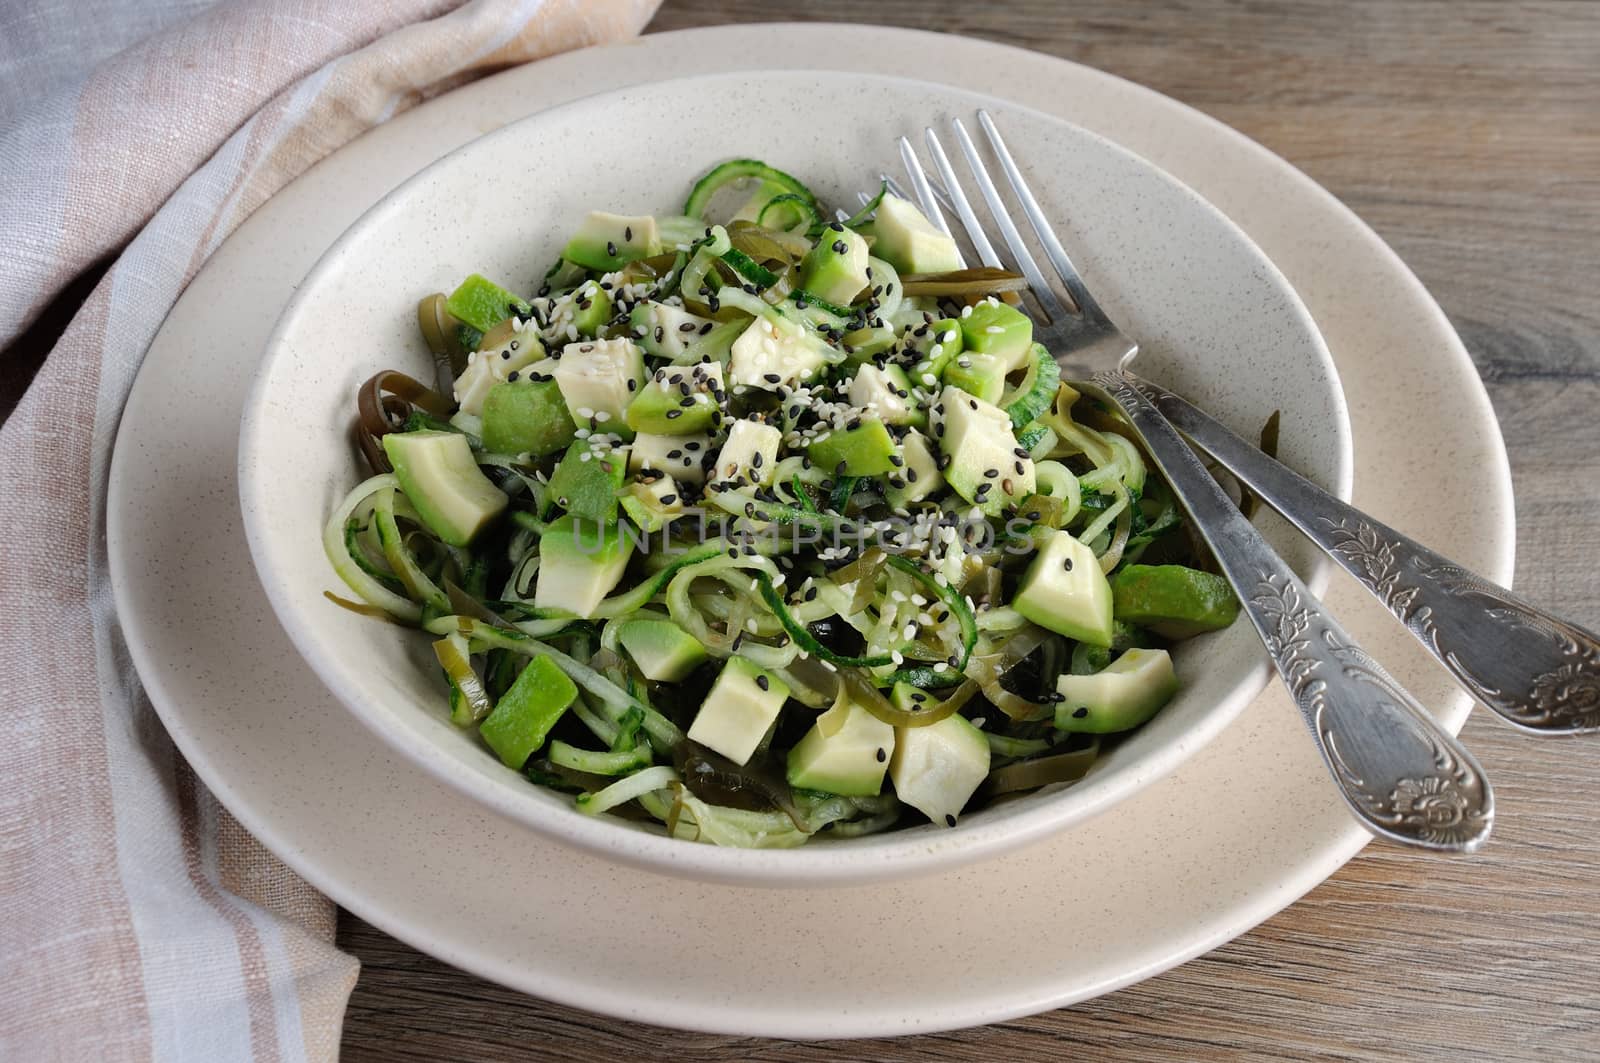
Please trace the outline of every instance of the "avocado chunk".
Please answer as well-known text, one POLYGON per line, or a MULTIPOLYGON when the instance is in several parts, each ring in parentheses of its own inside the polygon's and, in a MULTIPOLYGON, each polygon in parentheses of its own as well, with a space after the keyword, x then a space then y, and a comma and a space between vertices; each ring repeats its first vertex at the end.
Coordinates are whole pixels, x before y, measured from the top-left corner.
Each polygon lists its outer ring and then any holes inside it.
POLYGON ((657 368, 626 410, 627 425, 636 432, 675 436, 702 433, 720 424, 725 397, 722 365, 713 361, 683 366, 669 366, 657 368))
POLYGON ((960 321, 964 349, 975 354, 990 355, 1003 364, 1007 372, 1025 365, 1033 340, 1033 329, 1031 320, 1019 310, 991 296, 964 311, 960 321))
POLYGON ((515 332, 503 343, 496 347, 467 353, 467 366, 453 383, 453 394, 462 412, 478 416, 490 390, 501 383, 533 374, 547 377, 555 362, 546 359, 544 349, 535 330, 515 332))
POLYGON ((895 729, 846 696, 842 696, 833 707, 821 715, 796 745, 791 748, 787 758, 787 779, 791 786, 845 796, 873 796, 880 793, 884 776, 896 741, 895 729))
POLYGON ((625 622, 619 626, 618 640, 646 678, 656 681, 677 682, 685 678, 709 656, 700 642, 670 620, 634 619, 625 622))
POLYGON ((906 333, 903 342, 906 350, 914 359, 907 374, 913 384, 929 388, 936 386, 948 363, 963 351, 963 343, 959 320, 952 318, 943 318, 915 326, 906 333))
POLYGON ((543 746, 550 730, 576 698, 577 689, 573 681, 546 656, 534 656, 528 663, 479 727, 479 734, 507 767, 519 770, 532 754, 543 746))
POLYGON ((659 531, 686 511, 681 491, 671 477, 661 473, 647 472, 624 490, 618 497, 625 514, 642 530, 651 533, 659 531))
POLYGON ((569 514, 585 522, 611 524, 617 520, 618 494, 627 468, 622 456, 594 450, 586 440, 577 440, 571 444, 551 475, 549 482, 550 497, 569 514))
POLYGON ((783 435, 778 428, 760 421, 742 419, 734 421, 715 461, 713 475, 716 479, 763 486, 771 482, 777 462, 783 435))
POLYGON ((902 425, 912 424, 919 418, 925 423, 925 411, 911 399, 910 383, 904 370, 895 364, 882 367, 871 364, 862 364, 848 386, 847 395, 852 406, 877 415, 885 424, 902 425))
POLYGON ((626 216, 594 210, 588 214, 562 252, 562 258, 591 270, 605 272, 617 270, 628 262, 662 253, 662 247, 658 224, 653 216, 626 216))
POLYGON ((987 776, 990 763, 990 747, 982 732, 958 713, 927 726, 896 728, 896 743, 888 772, 900 801, 918 809, 937 825, 953 826, 968 800, 987 776))
POLYGON ((789 694, 789 687, 782 680, 742 658, 734 657, 726 661, 687 733, 688 738, 705 746, 741 765, 745 764, 775 720, 789 694))
POLYGON ((1112 594, 1109 584, 1092 550, 1066 531, 1053 531, 1025 572, 1012 602, 1013 607, 1029 620, 1047 629, 1094 646, 1110 647, 1113 640, 1112 594))
POLYGON ((939 448, 949 459, 943 474, 950 487, 989 516, 996 516, 1037 489, 1034 461, 1020 447, 1012 431, 1010 418, 1000 409, 954 386, 946 386, 932 412, 930 424, 939 448))
POLYGON ((987 403, 998 404, 1004 395, 1007 370, 1006 364, 992 355, 963 353, 946 363, 942 377, 945 385, 959 388, 987 403))
POLYGON ((571 444, 575 437, 575 427, 557 384, 550 378, 537 374, 524 375, 516 381, 494 385, 482 404, 482 436, 484 448, 492 453, 507 454, 529 454, 538 458, 553 453, 571 444))
POLYGON ((785 318, 761 316, 753 320, 731 344, 729 366, 730 381, 734 386, 775 391, 782 386, 812 379, 824 365, 826 358, 825 344, 809 335, 796 323, 785 318))
POLYGON ((862 362, 872 360, 892 349, 899 343, 899 336, 895 329, 887 325, 860 328, 850 331, 843 336, 842 340, 849 353, 850 360, 862 362))
POLYGON ((583 618, 591 618, 595 608, 620 581, 634 547, 633 538, 619 534, 617 524, 603 525, 565 515, 549 523, 540 536, 540 563, 536 578, 534 604, 536 608, 557 610, 583 618))
POLYGON ((890 472, 896 467, 895 460, 900 457, 898 445, 881 420, 877 416, 861 417, 854 427, 833 430, 820 435, 808 445, 808 454, 813 463, 834 475, 875 476, 890 472))
POLYGON ((465 547, 506 509, 509 498, 480 471, 465 435, 446 431, 416 431, 383 435, 382 444, 405 496, 416 509, 424 524, 441 540, 453 546, 465 547))
POLYGON ((942 232, 907 200, 885 193, 875 212, 874 230, 876 236, 875 253, 902 273, 918 274, 947 272, 961 268, 961 256, 953 238, 942 232))
POLYGON ((1134 648, 1126 651, 1106 668, 1092 675, 1061 675, 1057 682, 1057 692, 1063 700, 1057 701, 1055 727, 1063 731, 1093 733, 1111 733, 1129 730, 1146 722, 1167 703, 1180 686, 1166 650, 1134 648))
POLYGON ((629 322, 640 345, 648 355, 661 358, 676 359, 682 357, 690 344, 714 324, 711 320, 690 313, 684 309, 652 301, 637 304, 630 313, 629 322))
POLYGON ((904 464, 889 474, 886 501, 894 508, 901 508, 938 492, 945 486, 945 480, 927 437, 915 430, 907 431, 901 442, 901 454, 904 464))
POLYGON ((525 317, 531 312, 531 306, 527 301, 477 273, 468 276, 446 300, 446 310, 458 320, 482 333, 487 332, 497 324, 514 314, 525 317))
POLYGON ((587 280, 572 293, 572 324, 581 336, 595 338, 610 320, 613 312, 613 301, 608 291, 592 280, 587 280))
POLYGON ((801 287, 823 300, 842 307, 849 305, 868 283, 868 249, 864 237, 838 223, 834 223, 824 229, 813 247, 804 257, 801 267, 801 287))
POLYGON ((1238 615, 1240 605, 1226 579, 1218 575, 1179 565, 1145 565, 1131 564, 1118 571, 1111 581, 1114 614, 1118 619, 1142 626, 1166 638, 1180 640, 1204 632, 1228 627, 1238 615))
POLYGON ((710 463, 714 439, 708 434, 689 436, 674 436, 640 433, 633 441, 629 450, 628 467, 633 472, 655 471, 671 477, 680 483, 701 484, 706 480, 706 468, 710 463))
POLYGON ((627 407, 643 382, 644 370, 642 354, 638 346, 626 339, 584 341, 566 344, 556 365, 551 371, 575 423, 582 427, 601 426, 608 432, 627 432, 624 418, 627 407))

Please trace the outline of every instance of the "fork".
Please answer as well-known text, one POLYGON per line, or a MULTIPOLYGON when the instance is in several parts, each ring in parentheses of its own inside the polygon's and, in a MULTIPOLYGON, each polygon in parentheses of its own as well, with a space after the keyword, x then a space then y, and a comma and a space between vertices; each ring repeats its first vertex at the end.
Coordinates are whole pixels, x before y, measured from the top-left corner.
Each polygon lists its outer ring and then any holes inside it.
MULTIPOLYGON (((1038 304, 1034 337, 1050 349, 1077 387, 1119 406, 1212 551, 1296 705, 1346 803, 1359 822, 1376 835, 1419 848, 1470 853, 1485 841, 1493 824, 1493 788, 1473 756, 1345 632, 1226 495, 1156 402, 1170 397, 1127 372, 1139 345, 1110 320, 1086 287, 1047 220, 989 115, 980 109, 977 119, 1071 304, 1050 286, 1017 228, 973 140, 958 119, 951 128, 996 227, 1038 304)), ((950 236, 940 199, 953 210, 984 265, 1004 266, 932 127, 925 130, 926 145, 943 185, 938 196, 909 140, 899 138, 900 153, 920 207, 933 223, 950 236)))

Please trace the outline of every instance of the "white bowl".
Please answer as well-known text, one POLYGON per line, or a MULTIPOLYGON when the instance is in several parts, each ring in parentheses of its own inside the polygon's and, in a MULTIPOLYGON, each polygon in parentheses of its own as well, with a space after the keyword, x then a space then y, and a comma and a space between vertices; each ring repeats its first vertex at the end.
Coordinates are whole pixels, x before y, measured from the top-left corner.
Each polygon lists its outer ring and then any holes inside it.
MULTIPOLYGON (((1246 623, 1182 644, 1174 655, 1184 689, 1157 717, 1104 756, 1082 782, 970 814, 954 829, 926 826, 850 840, 819 839, 794 851, 734 850, 674 840, 645 825, 578 813, 568 800, 503 767, 471 733, 452 726, 428 637, 355 615, 326 600, 324 590, 343 590, 322 552, 320 530, 334 503, 367 472, 350 440, 356 386, 380 368, 395 368, 430 380, 431 363, 414 321, 416 299, 477 271, 530 292, 585 210, 676 213, 692 179, 718 160, 752 155, 795 173, 826 200, 843 205, 896 165, 895 136, 986 106, 995 116, 1091 288, 1114 319, 1142 340, 1141 372, 1184 393, 1245 434, 1254 434, 1275 409, 1283 412, 1281 454, 1289 464, 1346 498, 1352 471, 1349 425, 1336 371, 1309 315, 1288 283, 1242 232, 1190 190, 1142 159, 1074 125, 1001 100, 925 82, 845 73, 777 72, 693 77, 593 96, 507 126, 439 160, 371 208, 318 262, 287 307, 271 338, 242 425, 239 470, 243 515, 252 554, 273 607, 302 656, 349 710, 403 754, 482 804, 551 837, 654 871, 746 884, 845 883, 920 873, 998 853, 1082 821, 1170 771, 1224 727, 1264 684, 1269 666, 1246 623)), ((1316 587, 1326 580, 1327 562, 1272 516, 1258 520, 1279 550, 1316 587)))

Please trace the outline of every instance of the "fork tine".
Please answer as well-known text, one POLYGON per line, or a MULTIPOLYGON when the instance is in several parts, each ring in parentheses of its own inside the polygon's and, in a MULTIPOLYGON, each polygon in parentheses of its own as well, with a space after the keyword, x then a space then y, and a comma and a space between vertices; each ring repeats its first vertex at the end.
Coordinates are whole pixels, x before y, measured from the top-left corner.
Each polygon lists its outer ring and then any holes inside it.
POLYGON ((976 147, 959 119, 955 119, 952 123, 956 138, 979 187, 980 191, 1018 266, 1047 316, 1053 321, 1060 321, 1067 310, 1049 285, 1011 218, 1007 206, 1000 196, 976 147))
POLYGON ((1001 263, 998 255, 986 235, 982 226, 960 186, 954 171, 933 128, 925 129, 925 139, 948 194, 983 264, 992 267, 999 267, 1001 263))
POLYGON ((1088 291, 1005 144, 991 116, 981 108, 977 113, 979 122, 999 160, 1011 186, 1054 268, 1072 299, 1084 315, 1105 324, 1109 323, 1104 313, 1088 291))
MULTIPOLYGON (((924 171, 908 139, 902 135, 898 140, 899 149, 905 169, 915 191, 916 198, 924 213, 937 228, 947 235, 952 235, 924 171)), ((897 185, 891 185, 891 191, 898 196, 903 193, 894 191, 897 185)))

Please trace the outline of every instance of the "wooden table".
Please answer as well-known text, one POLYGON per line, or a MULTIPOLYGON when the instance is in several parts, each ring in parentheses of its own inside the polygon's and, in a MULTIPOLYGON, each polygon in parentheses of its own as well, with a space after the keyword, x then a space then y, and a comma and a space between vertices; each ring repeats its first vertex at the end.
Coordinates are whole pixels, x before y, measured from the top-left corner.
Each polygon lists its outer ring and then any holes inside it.
MULTIPOLYGON (((1040 50, 1117 73, 1199 107, 1288 158, 1358 211, 1415 269, 1449 314, 1482 372, 1506 435, 1519 503, 1517 586, 1532 598, 1600 627, 1600 478, 1593 460, 1600 456, 1600 3, 1556 2, 1145 3, 1037 0, 996 5, 948 0, 892 0, 869 5, 841 0, 667 0, 650 29, 794 18, 880 21, 976 35, 1040 50)), ((338 941, 363 963, 344 1029, 346 1059, 912 1059, 1190 1059, 1207 1056, 1402 1058, 1600 1058, 1600 741, 1531 743, 1477 712, 1464 735, 1494 776, 1503 813, 1488 851, 1467 860, 1428 859, 1374 845, 1307 897, 1250 934, 1162 976, 1074 1008, 987 1028, 896 1040, 801 1044, 694 1035, 615 1021, 528 998, 456 971, 345 915, 338 941)))

